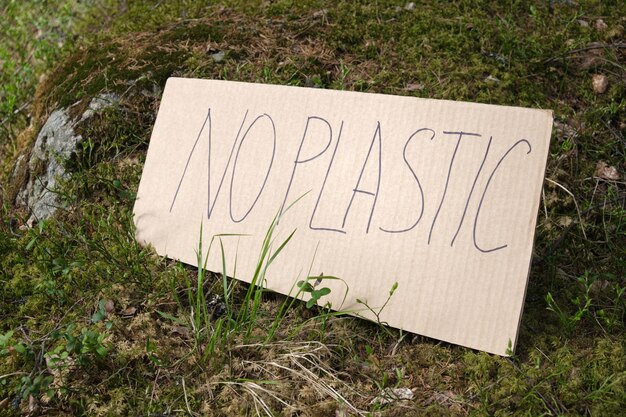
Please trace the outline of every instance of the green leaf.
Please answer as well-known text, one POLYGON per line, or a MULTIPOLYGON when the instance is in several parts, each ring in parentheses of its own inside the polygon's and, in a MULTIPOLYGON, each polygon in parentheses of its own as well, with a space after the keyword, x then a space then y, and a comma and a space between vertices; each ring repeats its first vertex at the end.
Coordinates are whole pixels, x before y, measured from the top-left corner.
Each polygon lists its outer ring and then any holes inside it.
POLYGON ((186 324, 182 319, 175 317, 165 312, 164 312, 157 310, 157 313, 163 317, 167 319, 171 320, 176 323, 179 324, 183 325, 186 324))
POLYGON ((94 323, 101 321, 105 318, 105 314, 104 310, 98 310, 92 315, 91 320, 94 323))
POLYGON ((37 237, 33 237, 26 246, 26 251, 30 251, 36 242, 37 241, 37 237))
POLYGON ((72 337, 68 342, 66 345, 66 350, 69 352, 74 352, 78 351, 80 347, 77 339, 72 337))
POLYGON ((106 311, 105 309, 106 301, 105 299, 101 299, 98 304, 98 308, 96 312, 92 315, 91 320, 94 323, 101 321, 106 317, 106 311))
POLYGON ((317 291, 318 295, 319 293, 319 297, 327 295, 331 293, 331 292, 330 288, 325 287, 318 290, 317 291))
POLYGON ((315 298, 311 298, 311 299, 307 301, 306 306, 306 308, 310 309, 315 304, 317 300, 315 298))
POLYGON ((0 334, 0 346, 5 346, 8 344, 8 340, 10 339, 14 332, 13 330, 9 330, 8 332, 4 334, 5 335, 0 334))
POLYGON ((156 356, 153 352, 157 351, 156 350, 156 344, 149 339, 151 338, 147 338, 146 343, 146 353, 148 357, 154 364, 158 366, 162 366, 163 365, 163 361, 156 356))

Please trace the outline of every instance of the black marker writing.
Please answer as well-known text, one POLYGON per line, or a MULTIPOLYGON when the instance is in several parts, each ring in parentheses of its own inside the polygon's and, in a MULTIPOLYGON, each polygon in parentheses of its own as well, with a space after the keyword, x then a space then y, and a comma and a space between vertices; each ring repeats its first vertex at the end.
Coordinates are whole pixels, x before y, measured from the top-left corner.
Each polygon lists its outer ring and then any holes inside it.
POLYGON ((169 212, 171 212, 178 195, 181 186, 186 174, 191 158, 195 151, 196 147, 208 121, 210 122, 210 107, 207 112, 207 115, 204 121, 191 150, 188 157, 176 190, 171 203, 170 207, 169 212))
POLYGON ((455 158, 461 142, 463 136, 473 136, 480 137, 480 134, 463 132, 448 132, 444 131, 443 134, 459 135, 455 148, 452 155, 448 171, 443 193, 438 207, 432 222, 429 234, 428 240, 428 244, 430 244, 433 230, 446 196, 447 191, 452 170, 455 158))
POLYGON ((309 116, 307 120, 303 135, 296 156, 293 168, 287 189, 280 209, 279 216, 282 215, 294 178, 298 164, 301 164, 309 162, 319 157, 327 151, 331 144, 332 140, 332 128, 330 124, 324 119, 320 117, 314 116, 309 116), (306 159, 301 160, 301 154, 303 146, 307 137, 307 133, 309 129, 309 125, 312 120, 317 120, 323 122, 327 126, 329 134, 328 141, 323 149, 318 153, 314 156, 306 159))
POLYGON ((457 230, 450 244, 451 248, 452 247, 458 235, 466 215, 469 204, 478 179, 481 173, 483 167, 488 155, 493 137, 490 137, 483 159, 476 175, 468 196, 461 219, 458 226, 457 230))
POLYGON ((235 147, 239 139, 239 136, 246 120, 248 113, 247 109, 246 112, 238 130, 237 134, 233 143, 229 157, 222 176, 213 202, 211 202, 211 168, 212 140, 211 129, 209 129, 209 145, 208 166, 207 171, 208 169, 207 192, 208 190, 207 199, 207 219, 210 219, 214 207, 218 197, 221 189, 229 166, 234 152, 235 147))
POLYGON ((512 150, 520 144, 524 143, 528 146, 528 150, 527 154, 531 153, 532 148, 529 142, 525 139, 521 139, 514 144, 509 149, 502 157, 499 161, 489 177, 479 203, 475 218, 473 230, 473 238, 474 246, 479 250, 484 253, 496 251, 507 247, 508 245, 503 245, 489 249, 484 249, 479 246, 476 240, 476 232, 478 220, 484 199, 489 186, 493 177, 495 173, 502 163, 512 150))
POLYGON ((276 148, 276 131, 273 119, 268 114, 264 114, 257 117, 250 125, 240 141, 234 161, 230 187, 230 217, 233 222, 238 223, 243 221, 250 213, 256 204, 267 182, 274 160, 276 148), (243 145, 248 134, 258 121, 264 118, 267 118, 271 124, 273 133, 272 138, 272 156, 263 182, 253 202, 249 208, 241 218, 236 219, 233 214, 233 183, 235 182, 237 162, 243 145))
POLYGON ((347 217, 355 197, 357 193, 363 193, 374 197, 366 230, 366 233, 368 233, 378 197, 380 187, 382 166, 382 142, 380 122, 377 122, 377 126, 369 149, 363 165, 349 204, 344 216, 342 227, 345 227, 347 217), (359 188, 361 180, 371 154, 374 144, 378 139, 378 167, 377 184, 375 193, 370 192, 359 188))
POLYGON ((403 158, 405 163, 411 172, 412 175, 416 182, 420 192, 421 200, 420 213, 417 219, 414 224, 407 228, 399 230, 388 230, 381 227, 379 229, 382 231, 389 233, 403 233, 411 230, 418 225, 423 215, 424 211, 424 207, 425 201, 424 196, 424 192, 420 182, 415 172, 408 161, 407 156, 407 150, 410 143, 415 138, 417 134, 423 131, 430 131, 432 134, 429 140, 433 140, 435 136, 435 131, 431 129, 427 128, 423 128, 414 132, 409 138, 405 144, 403 152, 403 158))
POLYGON ((309 228, 313 230, 317 230, 330 231, 337 232, 345 234, 346 232, 339 229, 319 227, 314 227, 312 224, 321 198, 335 158, 336 153, 340 143, 343 127, 344 122, 342 120, 334 150, 329 164, 317 199, 312 213, 310 219, 309 224, 309 228))

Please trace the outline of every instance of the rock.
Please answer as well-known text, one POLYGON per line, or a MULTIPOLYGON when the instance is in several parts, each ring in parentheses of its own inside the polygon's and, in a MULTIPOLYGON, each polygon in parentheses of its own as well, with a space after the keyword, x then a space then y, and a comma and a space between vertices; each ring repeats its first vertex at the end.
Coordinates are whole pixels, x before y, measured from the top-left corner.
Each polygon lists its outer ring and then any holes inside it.
POLYGON ((497 84, 501 82, 501 80, 491 75, 489 75, 483 80, 487 83, 497 84))
POLYGON ((605 93, 608 87, 608 79, 605 75, 599 74, 594 74, 592 78, 592 84, 594 92, 598 94, 602 94, 605 93))
POLYGON ((406 91, 422 91, 425 87, 423 83, 409 83, 405 88, 406 91))
POLYGON ((602 20, 604 19, 597 19, 595 23, 595 26, 596 30, 601 31, 605 31, 608 27, 608 25, 602 20))
POLYGON ((66 169, 66 163, 76 152, 83 139, 75 130, 76 126, 106 108, 120 101, 116 95, 107 94, 96 97, 91 101, 87 110, 78 119, 72 119, 68 109, 60 109, 52 112, 38 134, 27 162, 25 156, 21 155, 16 162, 13 177, 26 170, 25 183, 17 194, 15 200, 16 204, 26 206, 30 209, 30 217, 27 222, 27 226, 32 226, 34 222, 43 220, 52 216, 59 207, 63 207, 63 203, 56 191, 59 181, 69 178, 70 173, 66 169))
POLYGON ((82 137, 75 134, 67 109, 62 110, 56 110, 51 114, 38 135, 28 163, 28 169, 30 177, 26 187, 17 195, 17 203, 28 206, 32 212, 28 222, 30 226, 36 220, 42 220, 51 217, 61 203, 55 191, 59 180, 67 178, 67 174, 63 165, 77 149, 82 137))
POLYGON ((416 8, 416 4, 414 2, 410 2, 405 5, 405 10, 410 11, 415 9, 416 8))
POLYGON ((414 395, 411 389, 407 388, 384 388, 379 395, 370 402, 371 405, 378 404, 383 405, 397 401, 406 400, 413 400, 414 395))
POLYGON ((577 21, 581 27, 585 28, 589 27, 589 23, 587 21, 580 19, 578 20, 577 21))
POLYGON ((114 94, 102 94, 102 95, 95 97, 90 103, 88 108, 82 115, 80 120, 81 122, 86 120, 93 116, 96 113, 98 113, 107 108, 111 107, 120 103, 120 97, 114 94))
POLYGON ((603 179, 613 181, 617 181, 621 178, 617 169, 613 166, 609 166, 606 162, 602 161, 598 161, 595 171, 594 176, 603 179))
POLYGON ((225 54, 223 51, 219 51, 211 54, 211 58, 216 62, 218 63, 223 61, 225 58, 225 54))

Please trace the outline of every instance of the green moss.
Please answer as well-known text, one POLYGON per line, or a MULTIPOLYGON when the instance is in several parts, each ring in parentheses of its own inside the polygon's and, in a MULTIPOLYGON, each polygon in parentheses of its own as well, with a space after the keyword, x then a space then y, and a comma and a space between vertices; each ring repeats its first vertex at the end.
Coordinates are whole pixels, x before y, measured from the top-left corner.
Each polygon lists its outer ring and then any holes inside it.
POLYGON ((224 23, 220 22, 215 22, 211 24, 199 24, 195 23, 187 24, 181 24, 170 30, 165 31, 163 35, 160 37, 160 41, 167 43, 174 42, 172 43, 189 41, 192 42, 213 42, 220 43, 223 39, 224 28, 223 30, 224 23))
MULTIPOLYGON (((407 407, 382 407, 381 415, 398 415, 399 411, 421 415, 619 415, 625 399, 625 300, 618 290, 625 286, 623 186, 591 179, 599 159, 623 171, 623 142, 618 133, 625 121, 626 89, 620 68, 625 49, 606 47, 592 67, 585 67, 586 52, 570 52, 604 40, 623 22, 624 7, 596 2, 493 3, 463 1, 436 5, 420 4, 413 11, 396 2, 313 2, 230 3, 223 9, 197 1, 159 3, 138 1, 113 14, 108 32, 90 35, 85 43, 50 73, 37 92, 35 107, 36 124, 57 107, 69 108, 74 118, 81 115, 94 97, 104 92, 118 94, 121 103, 76 126, 85 141, 68 166, 74 174, 60 190, 71 208, 17 238, 7 227, 0 227, 0 304, 1 332, 26 326, 34 350, 40 351, 49 332, 75 324, 74 334, 93 330, 107 335, 108 356, 97 360, 91 356, 74 374, 70 391, 50 402, 50 414, 115 413, 124 408, 146 414, 187 407, 179 382, 185 377, 188 401, 193 411, 227 415, 254 410, 254 401, 242 387, 221 382, 273 381, 262 386, 304 411, 321 402, 332 413, 336 405, 301 391, 305 385, 290 372, 271 374, 262 369, 286 357, 282 345, 297 351, 307 342, 329 347, 319 363, 333 371, 331 378, 317 367, 313 371, 361 409, 379 412, 369 403, 384 387, 411 387, 416 397, 407 407), (555 130, 547 174, 572 192, 581 208, 586 239, 579 226, 566 229, 557 222, 562 217, 579 218, 573 198, 559 188, 548 184, 537 233, 536 251, 541 260, 532 269, 516 357, 505 359, 430 340, 381 331, 378 326, 340 317, 317 322, 313 312, 297 306, 289 311, 277 345, 243 346, 244 335, 232 331, 209 355, 189 336, 191 307, 187 297, 197 278, 195 270, 156 256, 133 239, 132 207, 160 94, 167 78, 173 75, 357 90, 554 109, 557 120, 577 132, 567 139, 555 130), (546 309, 546 293, 552 294, 568 320, 575 316, 587 291, 581 275, 593 282, 591 306, 568 332, 559 317, 546 309), (593 93, 589 78, 596 72, 608 74, 611 88, 603 95, 593 93), (90 323, 102 299, 114 301, 115 309, 104 322, 90 323), (599 16, 611 27, 603 34, 592 27, 599 16), (210 56, 217 49, 226 54, 219 64, 210 56), (128 306, 135 309, 131 315, 119 313, 128 306)), ((276 313, 276 300, 264 297, 253 340, 262 340, 276 313)), ((35 355, 0 361, 1 374, 33 371, 35 355)), ((0 388, 0 396, 15 395, 21 381, 16 377, 0 388)), ((278 412, 289 409, 267 395, 264 399, 278 412)), ((222 283, 207 282, 205 292, 223 292, 222 283)), ((2 218, 21 217, 7 211, 2 218)))

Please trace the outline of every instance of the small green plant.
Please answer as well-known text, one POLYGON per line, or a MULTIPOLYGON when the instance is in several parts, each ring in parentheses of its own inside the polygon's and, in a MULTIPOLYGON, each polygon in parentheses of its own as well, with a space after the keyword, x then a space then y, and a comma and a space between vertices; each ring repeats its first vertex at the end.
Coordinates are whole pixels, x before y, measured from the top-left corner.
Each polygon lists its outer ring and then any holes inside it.
POLYGON ((505 352, 505 355, 510 357, 514 356, 514 352, 513 348, 512 341, 513 340, 509 339, 507 344, 507 348, 505 352))
POLYGON ((106 316, 106 303, 107 301, 103 299, 102 298, 99 302, 97 310, 94 313, 91 318, 91 321, 94 323, 104 320, 106 316))
POLYGON ((388 304, 398 287, 398 282, 394 282, 386 300, 380 308, 373 308, 368 304, 366 300, 356 299, 357 303, 363 305, 367 311, 371 312, 375 316, 377 324, 387 333, 391 334, 387 327, 387 323, 381 321, 380 316, 385 308, 388 304))
MULTIPOLYGON (((265 290, 265 276, 268 269, 294 235, 294 231, 273 250, 275 243, 273 236, 280 216, 276 215, 267 231, 262 244, 258 261, 247 290, 240 303, 235 303, 234 292, 234 282, 229 283, 226 266, 226 258, 222 238, 241 235, 219 234, 213 236, 205 253, 203 246, 203 233, 201 224, 197 254, 197 278, 193 285, 187 278, 185 291, 189 310, 189 317, 188 322, 194 334, 194 345, 190 352, 201 351, 203 362, 215 356, 216 349, 221 346, 228 348, 228 341, 231 336, 236 334, 243 337, 244 342, 248 341, 254 329, 258 328, 259 318, 259 311, 262 301, 262 296, 265 290), (213 310, 208 307, 207 297, 209 293, 204 289, 208 278, 207 265, 211 249, 216 239, 220 242, 222 269, 223 301, 226 305, 225 313, 219 317, 214 317, 213 310)), ((156 359, 154 352, 156 348, 153 344, 145 348, 149 355, 156 359)), ((160 312, 161 315, 176 322, 181 320, 166 313, 160 312)), ((232 274, 236 276, 236 264, 232 274)), ((279 315, 275 321, 279 321, 283 318, 279 315)))
POLYGON ((16 397, 16 408, 20 402, 31 397, 37 398, 45 393, 51 399, 58 391, 66 388, 51 385, 55 378, 50 374, 56 369, 61 369, 76 366, 83 366, 93 362, 93 358, 103 358, 109 353, 105 343, 106 335, 90 328, 84 328, 77 334, 76 325, 72 323, 62 330, 55 330, 41 338, 36 340, 29 340, 27 344, 20 341, 13 340, 14 331, 12 330, 0 335, 0 358, 9 355, 13 355, 19 360, 15 363, 28 364, 33 369, 29 372, 17 371, 0 376, 0 384, 11 387, 8 381, 13 378, 17 379, 10 389, 16 397), (47 343, 51 341, 53 347, 49 349, 47 343))
POLYGON ((11 340, 15 331, 11 330, 4 334, 0 334, 0 357, 7 355, 14 351, 20 354, 24 354, 26 351, 26 347, 23 343, 17 342, 11 340))
POLYGON ((107 335, 96 330, 83 328, 79 334, 76 334, 76 325, 71 322, 64 331, 57 332, 53 332, 52 337, 53 340, 64 340, 64 343, 59 344, 56 348, 51 351, 50 354, 57 355, 63 359, 67 358, 71 355, 75 358, 77 363, 81 365, 89 363, 92 357, 97 357, 102 358, 106 356, 108 352, 107 348, 104 344, 107 335))
POLYGON ((30 396, 37 397, 45 392, 49 397, 53 397, 55 393, 54 389, 50 388, 50 386, 53 381, 53 377, 49 375, 40 374, 32 378, 30 375, 24 376, 21 378, 20 391, 22 400, 26 400, 30 396))
POLYGON ((582 284, 584 288, 584 293, 580 296, 574 297, 571 301, 576 307, 576 311, 572 314, 561 308, 555 300, 550 292, 546 294, 545 298, 548 310, 554 312, 557 316, 561 325, 567 334, 571 333, 580 321, 586 316, 587 316, 592 305, 592 299, 590 295, 591 286, 593 281, 589 279, 588 273, 578 278, 578 282, 582 284))
MULTIPOLYGON (((315 277, 315 281, 312 285, 309 280, 305 281, 298 281, 297 286, 301 292, 306 293, 310 295, 309 299, 306 303, 306 308, 310 309, 317 304, 321 297, 325 296, 331 293, 331 289, 327 287, 315 288, 323 281, 323 275, 319 277, 315 277)), ((327 303, 326 306, 330 307, 330 303, 327 303)))

